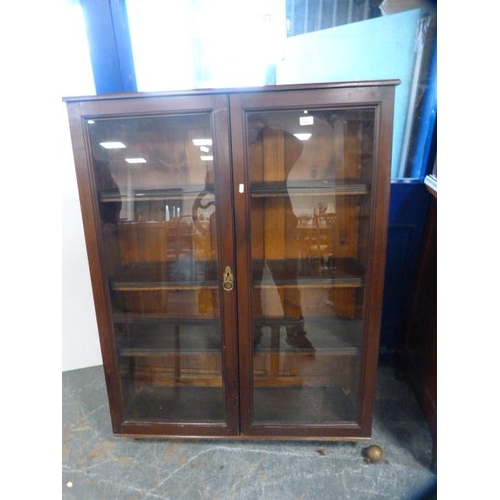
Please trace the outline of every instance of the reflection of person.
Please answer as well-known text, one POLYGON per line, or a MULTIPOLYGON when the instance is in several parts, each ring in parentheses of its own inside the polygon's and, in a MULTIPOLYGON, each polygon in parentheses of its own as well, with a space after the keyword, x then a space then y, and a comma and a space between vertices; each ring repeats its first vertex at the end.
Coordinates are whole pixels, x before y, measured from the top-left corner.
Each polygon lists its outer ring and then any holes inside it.
MULTIPOLYGON (((122 206, 121 200, 110 203, 99 203, 99 210, 102 227, 106 268, 110 276, 114 276, 121 262, 120 255, 118 225, 120 218, 120 213, 122 206)), ((114 193, 118 195, 120 194, 119 188, 109 169, 107 163, 98 160, 94 160, 94 171, 96 183, 100 191, 114 193)))
MULTIPOLYGON (((301 155, 303 148, 302 142, 284 130, 283 148, 284 166, 284 175, 282 179, 287 194, 282 197, 283 203, 280 209, 284 211, 285 239, 286 254, 277 260, 264 255, 264 260, 253 259, 253 277, 256 283, 262 280, 264 269, 266 263, 278 292, 285 317, 283 323, 286 329, 286 343, 293 349, 314 350, 313 346, 307 337, 304 328, 304 321, 301 303, 301 294, 297 285, 298 267, 297 228, 298 220, 294 213, 291 201, 286 188, 286 181, 293 166, 301 155), (286 288, 279 285, 286 283, 286 288)), ((254 147, 262 145, 266 131, 272 131, 265 122, 257 117, 249 120, 248 132, 250 147, 254 147)), ((259 286, 254 289, 256 294, 254 317, 262 317, 262 298, 259 286)), ((254 335, 254 347, 260 343, 262 335, 261 330, 254 335)))

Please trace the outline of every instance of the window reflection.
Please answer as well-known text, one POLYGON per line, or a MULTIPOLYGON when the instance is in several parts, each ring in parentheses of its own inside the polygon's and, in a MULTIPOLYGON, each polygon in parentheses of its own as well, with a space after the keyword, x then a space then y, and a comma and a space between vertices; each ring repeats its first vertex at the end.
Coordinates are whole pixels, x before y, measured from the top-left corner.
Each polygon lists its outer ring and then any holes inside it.
MULTIPOLYGON (((303 142, 286 130, 282 131, 276 130, 269 126, 264 118, 254 115, 249 119, 248 128, 249 147, 262 149, 264 144, 264 137, 276 136, 277 132, 283 145, 283 168, 282 177, 277 181, 284 185, 283 193, 278 200, 268 201, 267 206, 268 211, 272 211, 282 219, 283 226, 281 228, 286 238, 286 253, 281 253, 283 249, 269 249, 265 259, 255 260, 253 264, 253 276, 255 287, 255 295, 254 299, 255 309, 254 313, 257 318, 263 318, 263 298, 260 291, 265 287, 269 287, 264 278, 264 269, 267 265, 273 286, 278 292, 283 312, 287 319, 279 321, 271 321, 273 330, 279 329, 280 323, 284 323, 286 333, 285 342, 291 349, 304 350, 314 352, 314 348, 305 331, 301 294, 297 283, 299 267, 299 244, 298 219, 295 214, 286 184, 289 178, 290 173, 303 151, 303 142)), ((263 326, 258 325, 254 337, 254 348, 258 347, 261 341, 263 326)))
POLYGON ((96 93, 93 74, 90 57, 89 46, 85 29, 85 23, 83 9, 77 0, 65 0, 63 7, 62 17, 63 21, 59 24, 62 30, 61 39, 65 41, 60 45, 61 55, 61 61, 64 61, 64 70, 60 73, 62 80, 62 96, 83 95, 92 95, 96 93))
POLYGON ((209 87, 227 87, 256 86, 275 83, 274 67, 282 55, 283 43, 286 36, 286 24, 284 0, 275 0, 264 2, 252 2, 229 0, 194 0, 182 2, 166 2, 162 0, 127 0, 127 6, 138 90, 147 91, 209 87))
POLYGON ((184 2, 165 2, 161 0, 126 0, 138 90, 145 91, 273 85, 316 82, 400 79, 402 83, 396 90, 392 167, 392 178, 418 177, 427 153, 428 138, 434 127, 435 104, 432 100, 435 90, 432 53, 436 38, 436 13, 432 2, 424 0, 414 3, 412 8, 396 6, 390 1, 373 0, 319 2, 315 0, 275 0, 264 2, 247 2, 243 0, 192 0, 184 2))

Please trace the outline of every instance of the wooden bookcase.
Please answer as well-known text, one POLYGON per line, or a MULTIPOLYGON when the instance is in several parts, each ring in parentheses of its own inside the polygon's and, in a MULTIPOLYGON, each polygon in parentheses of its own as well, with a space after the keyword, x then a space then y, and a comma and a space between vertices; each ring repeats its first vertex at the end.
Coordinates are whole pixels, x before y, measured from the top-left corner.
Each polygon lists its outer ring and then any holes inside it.
POLYGON ((361 439, 370 437, 378 351, 388 214, 394 91, 397 80, 219 90, 66 98, 113 430, 118 435, 195 437, 311 439, 361 439))

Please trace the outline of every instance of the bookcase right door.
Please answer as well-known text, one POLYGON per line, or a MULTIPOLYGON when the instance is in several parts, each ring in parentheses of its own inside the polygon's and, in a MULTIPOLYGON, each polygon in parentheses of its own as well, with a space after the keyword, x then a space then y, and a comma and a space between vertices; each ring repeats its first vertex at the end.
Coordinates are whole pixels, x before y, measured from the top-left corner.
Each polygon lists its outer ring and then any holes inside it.
POLYGON ((295 93, 234 95, 230 105, 233 140, 234 164, 235 182, 241 187, 235 202, 238 240, 248 239, 246 251, 238 251, 239 287, 241 422, 243 434, 300 436, 365 435, 369 433, 377 359, 385 249, 390 162, 382 160, 389 154, 391 127, 381 128, 391 107, 385 108, 381 99, 373 100, 373 90, 330 91, 324 90, 295 93))

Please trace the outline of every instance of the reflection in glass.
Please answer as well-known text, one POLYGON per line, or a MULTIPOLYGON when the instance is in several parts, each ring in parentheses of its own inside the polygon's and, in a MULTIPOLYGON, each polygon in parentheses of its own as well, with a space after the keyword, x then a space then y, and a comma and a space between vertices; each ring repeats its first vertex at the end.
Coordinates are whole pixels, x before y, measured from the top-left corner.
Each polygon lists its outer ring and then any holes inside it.
POLYGON ((253 331, 253 417, 255 422, 296 424, 352 422, 356 420, 362 323, 361 315, 370 207, 370 176, 373 165, 374 111, 370 110, 294 110, 247 114, 247 149, 251 186, 251 222, 253 294, 252 299, 253 331))
POLYGON ((207 113, 178 116, 165 116, 87 120, 101 222, 102 235, 122 386, 125 397, 126 418, 134 420, 161 420, 175 422, 220 422, 225 420, 221 360, 221 327, 219 305, 215 198, 213 186, 213 159, 210 117, 207 113))

